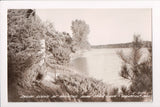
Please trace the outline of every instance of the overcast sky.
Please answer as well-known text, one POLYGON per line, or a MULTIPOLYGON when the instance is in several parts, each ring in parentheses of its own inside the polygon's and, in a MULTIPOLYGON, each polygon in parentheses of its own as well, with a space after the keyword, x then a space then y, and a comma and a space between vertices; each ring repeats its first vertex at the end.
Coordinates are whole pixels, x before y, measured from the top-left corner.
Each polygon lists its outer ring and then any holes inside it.
POLYGON ((90 28, 90 32, 88 36, 89 41, 92 45, 109 44, 120 43, 131 42, 134 34, 140 34, 142 39, 145 40, 151 40, 151 9, 37 9, 36 11, 39 17, 44 21, 48 20, 54 23, 55 29, 61 32, 63 31, 68 32, 72 34, 71 28, 71 24, 72 20, 79 19, 84 20, 88 24, 90 28))

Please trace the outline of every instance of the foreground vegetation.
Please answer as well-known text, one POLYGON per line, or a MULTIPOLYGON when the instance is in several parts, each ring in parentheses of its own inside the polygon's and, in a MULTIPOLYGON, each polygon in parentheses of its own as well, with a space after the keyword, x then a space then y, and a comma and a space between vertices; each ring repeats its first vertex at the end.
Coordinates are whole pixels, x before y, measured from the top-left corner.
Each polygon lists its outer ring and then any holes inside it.
POLYGON ((115 88, 110 85, 108 85, 104 83, 93 78, 90 78, 86 76, 80 74, 72 73, 67 72, 67 74, 61 73, 61 75, 57 76, 56 81, 54 79, 53 81, 47 80, 44 79, 43 81, 39 82, 34 82, 27 90, 23 87, 21 85, 21 89, 20 89, 22 92, 19 97, 22 97, 19 99, 17 99, 17 101, 22 102, 38 102, 36 101, 42 102, 46 101, 47 102, 92 102, 107 102, 114 101, 112 102, 129 101, 151 101, 151 96, 146 96, 148 97, 144 98, 143 95, 148 95, 145 93, 134 93, 130 91, 129 91, 124 87, 120 88, 122 89, 115 88), (22 96, 34 96, 31 98, 27 98, 22 96), (48 97, 43 97, 46 96, 48 97))

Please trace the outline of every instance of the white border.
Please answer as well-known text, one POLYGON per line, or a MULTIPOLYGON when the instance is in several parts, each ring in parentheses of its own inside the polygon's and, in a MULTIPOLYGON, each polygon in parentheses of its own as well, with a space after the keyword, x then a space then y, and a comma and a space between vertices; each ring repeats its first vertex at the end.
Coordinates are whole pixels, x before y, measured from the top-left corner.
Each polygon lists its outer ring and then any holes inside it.
POLYGON ((1 2, 0 7, 0 72, 1 78, 0 76, 1 84, 1 101, 2 107, 18 107, 37 106, 42 107, 47 106, 45 107, 62 106, 89 106, 93 106, 93 104, 96 106, 114 106, 112 107, 119 106, 131 106, 131 107, 135 106, 156 107, 160 106, 160 84, 159 86, 160 78, 160 46, 160 1, 148 1, 150 0, 142 1, 133 1, 135 0, 129 1, 97 1, 93 0, 95 1, 45 1, 47 2, 41 1, 34 1, 36 2, 28 1, 5 1, 1 2), (14 8, 18 9, 25 8, 36 8, 34 9, 45 8, 47 9, 52 8, 152 8, 152 12, 153 16, 152 18, 153 22, 153 69, 153 101, 152 103, 144 102, 140 102, 134 103, 136 102, 128 103, 124 102, 118 103, 113 102, 97 103, 53 103, 24 103, 8 103, 7 98, 7 9, 11 9, 9 8, 14 8))

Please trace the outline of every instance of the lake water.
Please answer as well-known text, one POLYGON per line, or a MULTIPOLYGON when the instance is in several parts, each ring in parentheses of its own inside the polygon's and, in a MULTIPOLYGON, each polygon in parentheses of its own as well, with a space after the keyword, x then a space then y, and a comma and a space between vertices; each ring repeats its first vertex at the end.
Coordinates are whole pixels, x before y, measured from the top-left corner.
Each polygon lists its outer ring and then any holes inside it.
MULTIPOLYGON (((116 53, 118 52, 116 51, 124 50, 122 51, 126 54, 130 53, 130 49, 128 48, 123 49, 117 48, 119 49, 108 48, 104 48, 106 49, 92 49, 89 51, 84 52, 81 56, 81 57, 74 59, 72 62, 73 67, 78 71, 81 72, 85 73, 91 77, 96 78, 98 80, 103 80, 101 81, 108 83, 106 84, 111 84, 118 87, 123 85, 128 86, 130 84, 129 81, 119 76, 119 73, 121 69, 122 64, 122 60, 120 58, 116 53)), ((146 53, 146 49, 144 49, 143 52, 146 53)))

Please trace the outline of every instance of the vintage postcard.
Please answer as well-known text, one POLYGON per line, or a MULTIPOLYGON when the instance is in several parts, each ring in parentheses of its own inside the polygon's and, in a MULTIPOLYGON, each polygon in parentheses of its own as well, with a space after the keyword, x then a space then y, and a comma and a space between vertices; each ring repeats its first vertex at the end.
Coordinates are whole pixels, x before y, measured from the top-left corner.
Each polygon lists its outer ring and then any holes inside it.
POLYGON ((152 9, 150 8, 92 8, 89 9, 85 8, 63 8, 43 9, 30 8, 26 9, 7 9, 7 44, 8 56, 7 54, 8 62, 8 102, 152 102, 152 93, 153 91, 152 80, 152 9))

